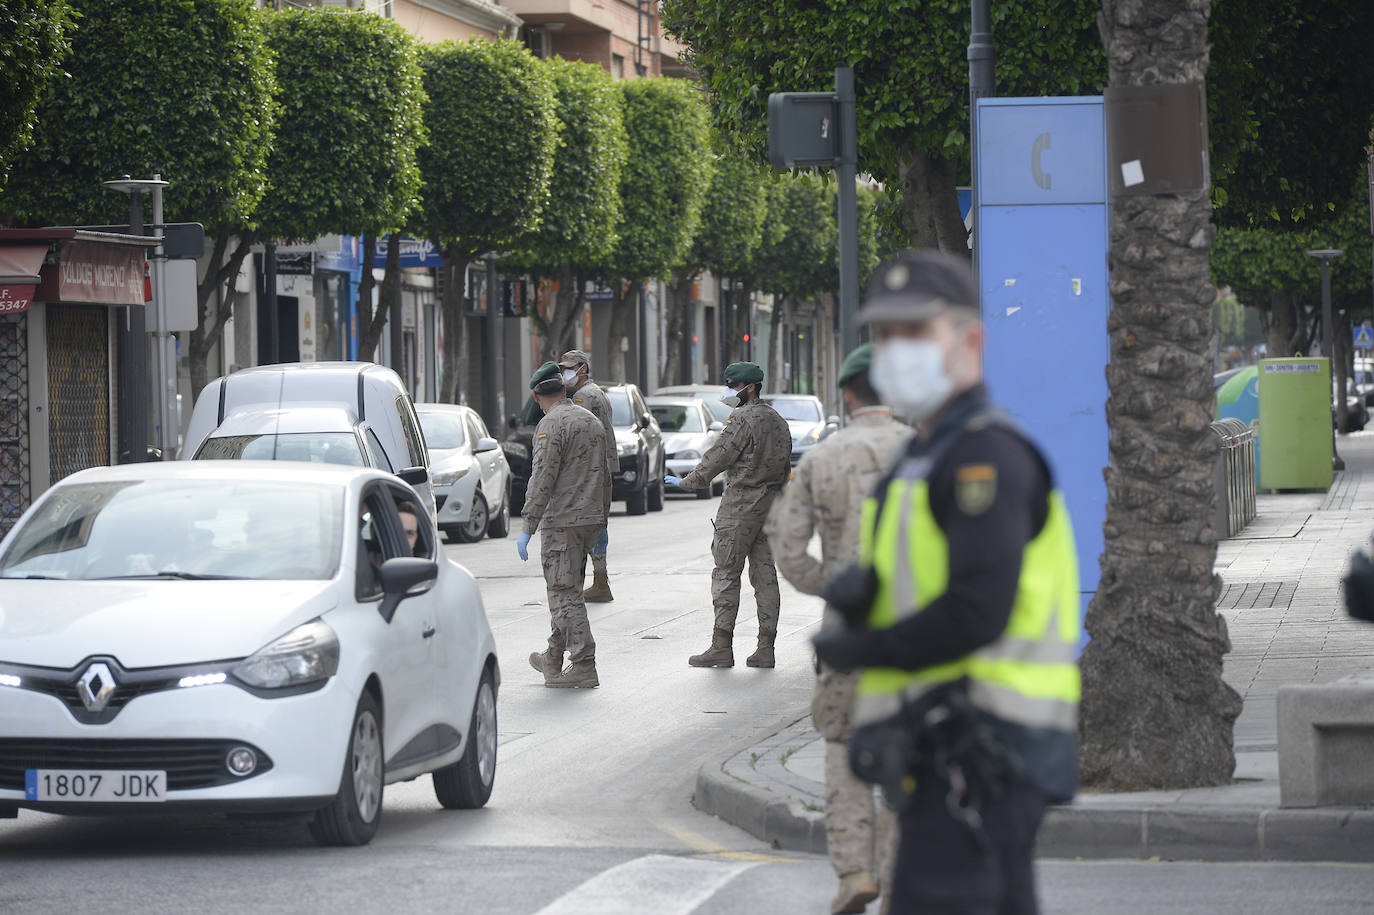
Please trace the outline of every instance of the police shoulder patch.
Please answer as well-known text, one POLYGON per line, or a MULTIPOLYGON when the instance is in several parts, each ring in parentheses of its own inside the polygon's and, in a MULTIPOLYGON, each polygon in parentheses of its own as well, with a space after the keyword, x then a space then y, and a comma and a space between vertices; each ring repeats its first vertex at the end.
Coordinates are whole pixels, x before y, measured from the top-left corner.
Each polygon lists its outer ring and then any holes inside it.
POLYGON ((972 464, 958 467, 955 472, 955 501, 958 508, 962 513, 972 516, 985 512, 994 502, 996 495, 997 473, 996 466, 989 464, 972 464))

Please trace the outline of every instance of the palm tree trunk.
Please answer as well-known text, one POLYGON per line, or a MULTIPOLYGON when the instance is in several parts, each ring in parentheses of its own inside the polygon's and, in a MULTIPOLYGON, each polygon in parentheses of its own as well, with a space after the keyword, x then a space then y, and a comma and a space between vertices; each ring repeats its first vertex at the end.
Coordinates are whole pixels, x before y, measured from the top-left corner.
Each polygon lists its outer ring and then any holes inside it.
MULTIPOLYGON (((1225 620, 1214 610, 1221 582, 1214 572, 1217 533, 1213 524, 1216 495, 1212 475, 1218 445, 1209 428, 1214 408, 1209 349, 1215 293, 1209 279, 1208 257, 1213 233, 1209 195, 1203 190, 1188 193, 1114 197, 1111 232, 1111 362, 1108 368, 1110 448, 1107 513, 1100 585, 1086 616, 1091 639, 1082 657, 1083 691, 1080 764, 1084 782, 1114 791, 1228 784, 1234 771, 1233 724, 1242 707, 1238 694, 1222 680, 1222 658, 1230 646, 1225 620)), ((1176 83, 1202 84, 1206 73, 1209 0, 1105 0, 1100 19, 1113 86, 1176 83)))

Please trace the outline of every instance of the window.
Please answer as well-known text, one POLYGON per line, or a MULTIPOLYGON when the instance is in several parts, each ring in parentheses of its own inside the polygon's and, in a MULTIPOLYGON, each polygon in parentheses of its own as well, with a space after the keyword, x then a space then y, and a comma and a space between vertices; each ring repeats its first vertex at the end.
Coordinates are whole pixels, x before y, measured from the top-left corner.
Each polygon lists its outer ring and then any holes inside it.
POLYGON ((395 468, 386 453, 374 431, 368 427, 365 438, 369 453, 372 459, 372 466, 391 472, 395 472, 395 468))
POLYGON ((783 419, 792 421, 819 422, 822 418, 821 410, 815 402, 809 400, 793 399, 771 399, 765 398, 765 402, 773 406, 783 419))
POLYGON ((706 431, 701 416, 701 409, 694 404, 690 406, 667 404, 656 404, 650 406, 650 410, 657 421, 662 432, 701 432, 706 431))
POLYGON ((455 411, 430 411, 420 412, 420 422, 427 444, 431 449, 444 450, 462 447, 466 440, 467 433, 462 414, 455 411))
POLYGON ((475 413, 467 415, 467 427, 472 448, 475 452, 479 440, 486 437, 484 429, 479 428, 480 422, 475 413))
POLYGON ((612 426, 619 428, 629 427, 634 424, 629 395, 625 389, 605 392, 612 408, 612 426))
POLYGON ((424 444, 407 397, 402 395, 396 398, 396 406, 399 419, 408 450, 409 466, 414 467, 427 466, 424 444))
POLYGON ((611 68, 611 75, 616 79, 624 79, 624 66, 625 60, 623 56, 619 55, 612 55, 611 68))
POLYGON ((355 435, 350 432, 322 432, 318 433, 294 433, 211 437, 205 441, 195 456, 196 460, 217 460, 224 459, 302 461, 306 462, 340 464, 351 466, 367 466, 355 435))

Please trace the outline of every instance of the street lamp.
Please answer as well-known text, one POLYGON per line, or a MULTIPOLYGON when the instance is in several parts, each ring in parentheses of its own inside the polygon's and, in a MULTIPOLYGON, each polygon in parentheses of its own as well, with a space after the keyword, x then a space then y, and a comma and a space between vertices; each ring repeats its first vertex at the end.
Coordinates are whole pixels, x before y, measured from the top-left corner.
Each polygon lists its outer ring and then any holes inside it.
MULTIPOLYGON (((1333 318, 1330 281, 1330 261, 1343 255, 1343 249, 1313 249, 1305 253, 1321 261, 1322 329, 1322 351, 1335 378, 1337 396, 1344 398, 1344 368, 1340 368, 1340 375, 1336 374, 1333 357, 1333 318)), ((1336 451, 1335 427, 1333 422, 1332 439, 1333 469, 1344 470, 1344 463, 1336 451)))

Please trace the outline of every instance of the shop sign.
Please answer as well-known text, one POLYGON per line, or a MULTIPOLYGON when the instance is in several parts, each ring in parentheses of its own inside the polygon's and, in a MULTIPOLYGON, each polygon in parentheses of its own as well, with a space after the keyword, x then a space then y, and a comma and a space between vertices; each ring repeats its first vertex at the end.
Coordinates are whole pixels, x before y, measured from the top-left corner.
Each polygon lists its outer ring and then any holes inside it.
POLYGON ((32 301, 35 285, 31 284, 0 284, 0 315, 22 313, 28 309, 32 301))
POLYGON ((145 259, 142 247, 105 244, 83 241, 67 241, 60 244, 58 263, 43 266, 37 297, 41 301, 90 303, 116 305, 143 305, 145 301, 145 259))

